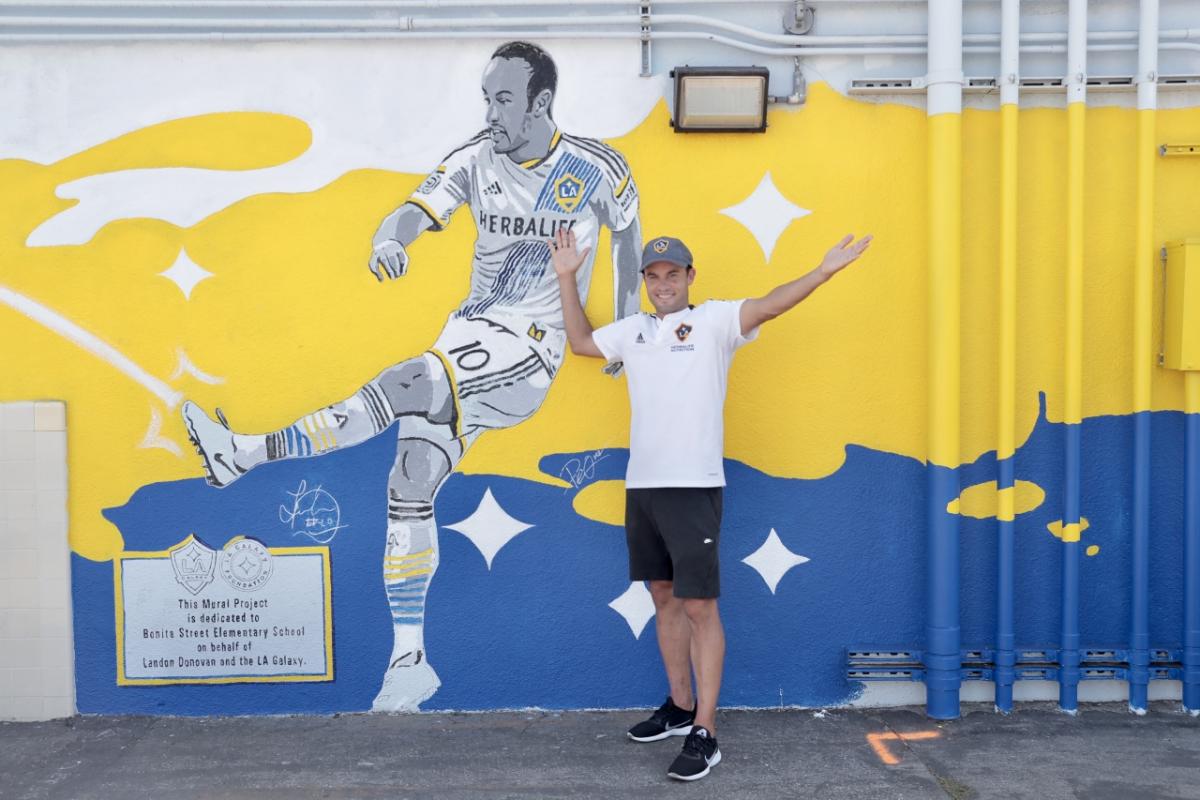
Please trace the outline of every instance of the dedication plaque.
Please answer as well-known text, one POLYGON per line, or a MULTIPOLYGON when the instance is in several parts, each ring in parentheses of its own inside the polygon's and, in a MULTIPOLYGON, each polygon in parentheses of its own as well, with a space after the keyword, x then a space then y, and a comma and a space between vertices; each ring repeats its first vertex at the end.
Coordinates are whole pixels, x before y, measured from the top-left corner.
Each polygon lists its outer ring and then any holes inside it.
POLYGON ((331 596, 329 550, 324 546, 268 548, 256 540, 240 536, 230 540, 221 551, 210 549, 192 535, 164 552, 122 552, 114 562, 116 626, 117 681, 121 686, 208 683, 327 681, 333 680, 331 596))

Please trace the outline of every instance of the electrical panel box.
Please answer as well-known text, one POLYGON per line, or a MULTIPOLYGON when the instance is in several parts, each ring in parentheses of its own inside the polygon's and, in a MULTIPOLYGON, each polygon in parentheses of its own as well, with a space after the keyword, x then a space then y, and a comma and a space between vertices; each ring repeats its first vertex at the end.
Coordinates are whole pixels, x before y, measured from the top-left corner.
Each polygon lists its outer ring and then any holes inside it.
POLYGON ((1166 368, 1181 370, 1200 370, 1200 237, 1168 242, 1165 247, 1166 259, 1163 325, 1163 364, 1166 368))

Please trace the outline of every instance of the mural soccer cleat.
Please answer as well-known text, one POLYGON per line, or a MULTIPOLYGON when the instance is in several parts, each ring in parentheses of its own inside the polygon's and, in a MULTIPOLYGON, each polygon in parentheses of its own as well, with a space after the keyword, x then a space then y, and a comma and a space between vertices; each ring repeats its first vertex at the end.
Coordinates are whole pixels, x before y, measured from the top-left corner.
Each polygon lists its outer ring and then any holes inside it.
POLYGON ((234 458, 235 448, 232 432, 218 410, 219 422, 212 420, 199 406, 187 400, 182 407, 182 412, 189 438, 202 459, 208 484, 218 488, 227 486, 247 471, 237 465, 234 458))
POLYGON ((380 689, 372 705, 372 712, 414 712, 437 691, 441 683, 436 673, 424 658, 423 651, 417 650, 393 659, 385 675, 380 689))

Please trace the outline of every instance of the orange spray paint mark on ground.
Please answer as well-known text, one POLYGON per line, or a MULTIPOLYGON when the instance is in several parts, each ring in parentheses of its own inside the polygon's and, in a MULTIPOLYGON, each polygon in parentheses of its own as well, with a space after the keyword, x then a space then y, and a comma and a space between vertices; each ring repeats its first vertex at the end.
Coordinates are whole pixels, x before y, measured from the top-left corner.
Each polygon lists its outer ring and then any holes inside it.
POLYGON ((876 754, 884 764, 891 765, 899 764, 900 759, 891 752, 885 742, 898 740, 909 741, 916 741, 937 738, 941 736, 941 731, 889 732, 880 733, 870 733, 865 736, 876 754))

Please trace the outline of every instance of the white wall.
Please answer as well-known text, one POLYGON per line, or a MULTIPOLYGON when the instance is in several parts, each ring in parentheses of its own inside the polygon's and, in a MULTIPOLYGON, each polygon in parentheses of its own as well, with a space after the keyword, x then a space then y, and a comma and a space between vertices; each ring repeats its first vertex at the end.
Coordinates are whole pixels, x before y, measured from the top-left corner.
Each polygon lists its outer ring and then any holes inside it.
POLYGON ((75 712, 73 639, 71 625, 66 499, 67 480, 65 406, 62 402, 0 403, 0 720, 39 720, 72 716, 75 712))

